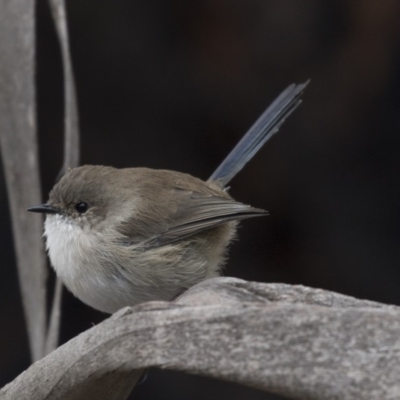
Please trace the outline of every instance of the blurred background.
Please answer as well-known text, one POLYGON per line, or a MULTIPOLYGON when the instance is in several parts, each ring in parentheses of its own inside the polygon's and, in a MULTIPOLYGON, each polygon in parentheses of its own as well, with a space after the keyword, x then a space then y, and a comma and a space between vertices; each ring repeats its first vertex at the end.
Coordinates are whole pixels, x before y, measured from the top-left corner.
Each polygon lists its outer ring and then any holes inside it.
MULTIPOLYGON (((71 0, 67 2, 72 54, 78 94, 82 143, 82 163, 112 165, 116 167, 144 166, 182 171, 206 179, 271 101, 290 83, 311 80, 302 105, 289 119, 278 134, 231 183, 231 195, 239 201, 269 210, 270 217, 245 221, 239 231, 240 241, 232 246, 225 275, 263 282, 282 282, 326 289, 361 298, 400 305, 400 3, 396 0, 301 0, 151 0, 122 0, 115 2, 100 0, 71 0)), ((47 1, 37 0, 37 52, 38 116, 43 195, 45 201, 61 166, 63 123, 62 71, 59 48, 47 1)), ((29 353, 16 272, 9 215, 3 211, 0 227, 1 258, 0 317, 4 329, 0 329, 0 360, 0 387, 12 380, 29 365, 29 353)), ((240 386, 172 372, 151 369, 146 381, 135 389, 130 399, 249 399, 283 399, 240 386)), ((61 342, 66 341, 104 319, 105 315, 88 308, 65 290, 63 309, 61 342)), ((0 170, 0 205, 4 211, 8 209, 4 176, 0 170)))

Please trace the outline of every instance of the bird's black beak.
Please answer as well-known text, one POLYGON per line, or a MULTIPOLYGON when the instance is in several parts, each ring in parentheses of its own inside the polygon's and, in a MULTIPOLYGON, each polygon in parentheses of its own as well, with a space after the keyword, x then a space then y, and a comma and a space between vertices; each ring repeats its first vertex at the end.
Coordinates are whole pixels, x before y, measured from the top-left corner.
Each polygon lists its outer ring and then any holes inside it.
POLYGON ((40 204, 42 205, 33 206, 27 209, 27 211, 39 213, 54 214, 58 214, 59 212, 60 211, 52 207, 48 204, 40 204))

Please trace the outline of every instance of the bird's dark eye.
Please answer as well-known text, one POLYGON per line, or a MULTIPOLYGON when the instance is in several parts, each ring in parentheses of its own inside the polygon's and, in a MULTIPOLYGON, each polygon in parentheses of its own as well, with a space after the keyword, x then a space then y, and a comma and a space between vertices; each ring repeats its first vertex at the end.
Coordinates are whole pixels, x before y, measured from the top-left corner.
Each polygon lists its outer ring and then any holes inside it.
POLYGON ((75 209, 81 214, 86 212, 88 208, 88 204, 84 202, 80 202, 75 205, 75 209))

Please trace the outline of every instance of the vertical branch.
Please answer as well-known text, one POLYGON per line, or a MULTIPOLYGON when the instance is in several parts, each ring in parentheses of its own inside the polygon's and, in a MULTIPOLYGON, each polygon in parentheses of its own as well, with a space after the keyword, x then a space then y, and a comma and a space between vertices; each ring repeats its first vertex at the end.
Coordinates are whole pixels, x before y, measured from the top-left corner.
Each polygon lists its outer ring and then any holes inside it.
POLYGON ((62 175, 69 168, 76 168, 79 164, 80 152, 79 139, 78 116, 75 86, 69 45, 68 34, 66 11, 64 0, 49 0, 60 44, 62 57, 64 76, 64 116, 65 120, 64 141, 64 157, 62 169, 59 175, 62 175))
MULTIPOLYGON (((64 0, 49 0, 50 5, 60 44, 61 49, 64 77, 64 117, 65 121, 64 132, 64 156, 62 168, 59 174, 59 178, 66 172, 68 168, 73 168, 79 166, 80 151, 77 104, 76 97, 76 93, 71 60, 68 37, 67 21, 65 4, 64 0)), ((53 302, 45 348, 46 354, 54 350, 57 346, 60 327, 62 289, 62 282, 57 278, 53 302)))
POLYGON ((34 79, 35 35, 34 10, 34 2, 30 0, 0 0, 0 7, 0 143, 8 194, 19 279, 32 359, 37 360, 42 357, 44 348, 46 317, 46 271, 45 256, 42 239, 42 216, 25 212, 28 205, 40 203, 41 197, 36 126, 36 115, 34 79))
POLYGON ((45 356, 50 353, 57 348, 59 337, 60 328, 61 310, 62 291, 63 287, 61 280, 57 276, 56 281, 55 288, 52 307, 50 317, 44 352, 45 356))

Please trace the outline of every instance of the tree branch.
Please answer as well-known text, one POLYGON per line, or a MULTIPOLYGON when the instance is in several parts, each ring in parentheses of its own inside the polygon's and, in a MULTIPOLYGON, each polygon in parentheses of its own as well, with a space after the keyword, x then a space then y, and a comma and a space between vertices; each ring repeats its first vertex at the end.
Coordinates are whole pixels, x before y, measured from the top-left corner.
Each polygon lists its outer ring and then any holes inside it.
POLYGON ((78 115, 76 93, 69 45, 66 9, 64 0, 49 0, 50 5, 58 36, 61 49, 64 77, 64 116, 65 120, 64 137, 64 155, 63 166, 60 175, 64 174, 68 168, 74 168, 79 165, 80 153, 80 145, 78 121, 78 115))
POLYGON ((41 215, 26 212, 27 206, 40 203, 41 199, 36 128, 36 116, 34 78, 35 34, 34 13, 34 3, 30 0, 1 0, 0 5, 0 135, 1 153, 5 172, 17 263, 19 279, 32 359, 37 360, 43 356, 45 333, 46 305, 45 294, 46 272, 45 256, 41 237, 43 221, 41 215))
POLYGON ((253 283, 231 278, 216 278, 204 282, 190 289, 174 302, 152 302, 121 310, 104 322, 83 333, 33 365, 15 380, 0 391, 0 398, 37 400, 46 399, 125 399, 141 369, 155 366, 232 381, 296 399, 394 399, 400 397, 400 308, 356 299, 326 291, 291 285, 253 283))

